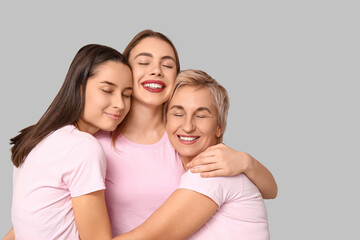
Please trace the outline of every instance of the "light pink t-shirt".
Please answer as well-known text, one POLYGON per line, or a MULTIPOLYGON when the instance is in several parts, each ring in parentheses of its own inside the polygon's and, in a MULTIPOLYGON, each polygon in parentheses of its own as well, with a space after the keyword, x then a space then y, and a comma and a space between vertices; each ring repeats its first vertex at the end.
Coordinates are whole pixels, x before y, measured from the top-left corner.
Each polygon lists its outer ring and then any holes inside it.
POLYGON ((93 136, 84 132, 78 130, 73 126, 69 125, 59 129, 48 136, 42 141, 30 152, 25 161, 18 169, 14 167, 13 184, 12 219, 15 235, 17 240, 50 240, 54 239, 61 240, 68 240, 79 239, 73 213, 71 198, 79 196, 100 190, 105 189, 104 181, 106 170, 106 160, 101 146, 93 136))
POLYGON ((217 240, 221 239, 232 240, 242 239, 247 240, 270 240, 266 208, 260 192, 254 184, 243 174, 233 177, 200 178, 200 174, 192 173, 189 171, 183 175, 179 188, 189 189, 195 191, 211 198, 219 207, 212 217, 193 235, 188 240, 217 240))
POLYGON ((107 161, 106 186, 106 198, 109 215, 112 227, 113 237, 126 232, 135 228, 144 222, 154 211, 158 209, 179 185, 181 177, 184 172, 181 160, 177 156, 176 152, 170 143, 166 132, 161 140, 154 144, 149 145, 137 144, 120 135, 116 142, 116 152, 112 146, 110 135, 106 132, 100 132, 95 135, 102 145, 105 152, 107 161))

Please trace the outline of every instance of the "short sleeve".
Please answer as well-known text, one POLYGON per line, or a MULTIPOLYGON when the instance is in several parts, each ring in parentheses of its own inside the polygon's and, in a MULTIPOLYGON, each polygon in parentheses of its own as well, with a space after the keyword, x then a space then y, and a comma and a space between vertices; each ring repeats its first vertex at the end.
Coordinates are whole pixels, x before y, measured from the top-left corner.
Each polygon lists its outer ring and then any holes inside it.
POLYGON ((192 173, 191 171, 187 171, 182 177, 181 182, 179 188, 187 189, 195 191, 206 196, 210 198, 220 207, 222 204, 240 194, 242 183, 241 179, 237 177, 220 177, 202 178, 199 173, 192 173))
POLYGON ((96 191, 105 189, 106 160, 104 152, 101 146, 95 138, 89 138, 82 141, 78 144, 68 153, 63 166, 64 173, 63 178, 64 183, 67 185, 71 195, 71 197, 75 197, 90 193, 96 191))

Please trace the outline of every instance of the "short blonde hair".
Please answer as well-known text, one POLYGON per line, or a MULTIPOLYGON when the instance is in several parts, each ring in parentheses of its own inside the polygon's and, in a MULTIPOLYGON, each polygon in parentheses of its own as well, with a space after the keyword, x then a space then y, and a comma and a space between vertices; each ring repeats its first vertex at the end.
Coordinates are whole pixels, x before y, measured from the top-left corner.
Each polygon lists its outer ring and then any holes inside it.
POLYGON ((217 120, 218 124, 222 130, 221 136, 217 138, 217 142, 220 143, 223 141, 223 135, 225 131, 229 106, 230 106, 228 95, 226 89, 222 86, 214 79, 205 72, 200 70, 188 69, 189 70, 184 70, 179 73, 176 79, 175 87, 169 99, 164 108, 164 119, 166 123, 166 116, 168 109, 168 103, 171 101, 175 94, 181 87, 186 86, 202 87, 208 89, 214 97, 215 101, 215 105, 217 112, 217 120))

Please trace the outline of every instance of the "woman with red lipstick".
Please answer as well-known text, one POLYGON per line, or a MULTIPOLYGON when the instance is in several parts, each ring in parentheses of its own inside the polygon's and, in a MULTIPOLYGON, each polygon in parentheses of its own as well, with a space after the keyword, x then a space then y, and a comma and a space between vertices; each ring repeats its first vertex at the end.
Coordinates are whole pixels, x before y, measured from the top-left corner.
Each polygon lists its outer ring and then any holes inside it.
POLYGON ((111 239, 111 230, 104 197, 106 164, 105 156, 102 148, 93 135, 99 130, 111 131, 115 130, 129 110, 132 91, 132 78, 131 71, 126 59, 117 50, 101 45, 91 44, 83 47, 79 50, 72 62, 62 87, 48 109, 36 124, 23 129, 20 134, 11 139, 12 149, 12 154, 11 158, 14 165, 13 184, 12 218, 13 228, 4 239, 36 239, 40 240, 63 239, 111 239))
MULTIPOLYGON (((268 226, 267 215, 264 201, 258 189, 245 174, 229 177, 201 178, 198 173, 187 171, 182 177, 180 186, 156 212, 140 226, 132 231, 123 235, 119 239, 155 240, 162 239, 170 239, 215 240, 221 239, 232 240, 238 239, 259 240, 270 240, 268 226)), ((171 96, 168 104, 165 109, 167 122, 166 128, 170 141, 179 154, 186 170, 188 170, 187 165, 193 158, 211 146, 221 143, 226 124, 229 102, 226 90, 207 74, 198 70, 187 70, 179 73, 174 92, 171 96)))
MULTIPOLYGON (((174 87, 176 76, 180 69, 178 54, 172 42, 163 34, 149 30, 144 30, 136 35, 128 45, 123 54, 127 58, 132 69, 133 77, 133 90, 131 110, 122 125, 122 131, 116 132, 115 148, 112 147, 112 141, 109 133, 103 132, 95 135, 103 146, 107 158, 108 168, 106 176, 106 200, 114 236, 127 232, 140 225, 162 204, 179 185, 181 176, 184 172, 183 164, 177 155, 168 138, 163 120, 163 106, 169 98, 174 87)), ((236 151, 222 144, 219 144, 211 147, 196 157, 186 166, 195 172, 201 172, 201 176, 205 177, 238 175, 243 172, 251 179, 260 190, 264 198, 275 198, 277 191, 276 182, 269 171, 256 160, 246 153, 236 151), (195 168, 196 165, 203 165, 195 168)))

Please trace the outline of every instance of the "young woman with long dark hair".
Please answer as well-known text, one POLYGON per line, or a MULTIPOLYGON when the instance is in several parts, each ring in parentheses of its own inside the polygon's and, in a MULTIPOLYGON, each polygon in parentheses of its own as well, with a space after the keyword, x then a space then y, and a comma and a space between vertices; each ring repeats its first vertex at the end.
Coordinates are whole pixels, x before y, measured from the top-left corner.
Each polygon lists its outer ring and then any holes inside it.
POLYGON ((106 46, 91 44, 81 48, 73 59, 61 89, 47 110, 37 123, 22 130, 20 134, 11 139, 11 157, 14 165, 12 213, 13 232, 9 233, 8 237, 14 236, 18 239, 111 239, 111 230, 105 202, 104 190, 105 186, 106 161, 102 147, 93 136, 98 130, 111 131, 116 129, 129 110, 132 91, 132 78, 131 71, 126 59, 118 51, 106 46))

